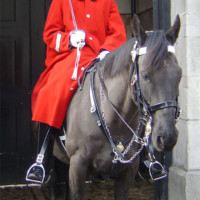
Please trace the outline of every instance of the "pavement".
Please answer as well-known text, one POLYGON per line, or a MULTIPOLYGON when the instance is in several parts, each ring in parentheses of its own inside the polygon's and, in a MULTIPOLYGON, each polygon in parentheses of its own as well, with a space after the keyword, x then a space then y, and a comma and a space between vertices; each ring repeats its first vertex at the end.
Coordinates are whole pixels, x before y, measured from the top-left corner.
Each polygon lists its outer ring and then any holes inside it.
MULTIPOLYGON (((0 189, 0 200, 50 200, 49 190, 48 190, 47 186, 43 186, 36 184, 28 184, 28 185, 6 186, 1 186, 0 189)), ((85 186, 85 195, 84 200, 114 200, 113 189, 113 181, 107 181, 105 182, 86 183, 85 186)), ((153 194, 154 193, 153 189, 153 185, 147 182, 139 181, 141 182, 136 182, 131 188, 129 193, 128 200, 152 200, 154 199, 153 194)), ((62 184, 59 185, 60 190, 59 192, 60 196, 55 199, 58 200, 64 200, 65 192, 65 186, 62 184)))

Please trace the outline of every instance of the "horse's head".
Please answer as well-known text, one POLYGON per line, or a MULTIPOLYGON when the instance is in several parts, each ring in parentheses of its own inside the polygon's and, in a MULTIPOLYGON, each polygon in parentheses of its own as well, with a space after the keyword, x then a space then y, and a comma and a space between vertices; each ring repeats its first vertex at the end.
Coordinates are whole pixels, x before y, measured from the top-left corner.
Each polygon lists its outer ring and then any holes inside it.
POLYGON ((135 37, 138 42, 138 50, 142 52, 137 58, 138 68, 139 84, 143 98, 145 102, 152 117, 152 133, 151 140, 153 145, 156 150, 161 151, 165 151, 172 150, 177 141, 178 132, 175 126, 176 122, 177 102, 179 82, 180 82, 182 71, 178 64, 177 60, 173 51, 174 49, 173 45, 177 39, 180 27, 180 20, 179 16, 177 16, 173 26, 165 33, 164 31, 159 31, 145 32, 141 26, 140 27, 140 22, 136 15, 133 19, 133 33, 135 37))

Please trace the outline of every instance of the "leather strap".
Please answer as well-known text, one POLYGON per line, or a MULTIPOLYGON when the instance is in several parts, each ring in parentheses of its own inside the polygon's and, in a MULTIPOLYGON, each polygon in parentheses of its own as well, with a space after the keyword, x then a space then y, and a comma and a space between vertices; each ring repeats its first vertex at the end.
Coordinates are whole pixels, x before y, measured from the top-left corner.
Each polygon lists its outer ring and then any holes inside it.
POLYGON ((95 108, 96 108, 94 112, 92 113, 97 122, 98 126, 100 127, 102 131, 108 139, 113 149, 117 154, 120 158, 124 160, 124 157, 119 151, 111 138, 110 138, 105 126, 101 117, 101 116, 98 106, 96 99, 95 93, 94 90, 94 74, 96 71, 96 69, 93 69, 91 72, 91 86, 93 93, 92 91, 93 99, 95 104, 95 108))
POLYGON ((50 133, 51 127, 48 127, 48 129, 44 140, 40 151, 37 157, 36 162, 38 164, 42 164, 43 162, 44 155, 46 151, 50 138, 50 133))
POLYGON ((82 90, 84 85, 84 83, 86 76, 87 73, 90 72, 90 71, 94 65, 98 62, 99 62, 99 59, 96 58, 93 60, 87 65, 86 70, 82 71, 82 72, 78 79, 79 90, 82 90), (82 81, 81 79, 82 76, 82 81))
POLYGON ((156 112, 154 111, 162 109, 166 108, 173 107, 177 108, 177 101, 168 101, 164 102, 151 106, 148 108, 150 112, 156 112))

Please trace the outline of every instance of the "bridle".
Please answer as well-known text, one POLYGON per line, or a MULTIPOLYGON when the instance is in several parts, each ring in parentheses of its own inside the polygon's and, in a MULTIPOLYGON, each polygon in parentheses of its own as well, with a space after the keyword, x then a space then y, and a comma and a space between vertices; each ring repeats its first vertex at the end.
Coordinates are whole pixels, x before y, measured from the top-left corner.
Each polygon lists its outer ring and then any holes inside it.
MULTIPOLYGON (((149 105, 142 94, 139 82, 139 73, 138 60, 139 56, 146 54, 147 50, 147 48, 145 47, 140 48, 139 49, 137 40, 136 40, 133 46, 133 48, 131 52, 132 57, 131 72, 131 83, 132 89, 135 99, 136 99, 140 115, 142 115, 142 109, 145 109, 148 114, 151 115, 158 110, 159 110, 172 107, 176 108, 175 116, 175 120, 178 120, 180 113, 180 108, 178 102, 178 95, 176 99, 177 100, 164 101, 153 105, 149 105)), ((168 51, 174 53, 175 51, 173 46, 169 45, 168 46, 168 51)))
MULTIPOLYGON (((141 118, 143 118, 144 113, 149 116, 150 119, 152 119, 152 114, 159 110, 168 108, 173 107, 176 109, 175 116, 175 120, 178 121, 180 113, 180 108, 178 102, 178 97, 177 95, 176 100, 165 101, 153 105, 149 105, 142 94, 139 82, 139 71, 138 60, 140 55, 142 55, 146 54, 148 48, 144 47, 140 48, 139 49, 137 40, 136 40, 133 46, 133 48, 131 52, 132 59, 131 70, 131 76, 130 74, 131 80, 131 85, 134 97, 137 103, 139 112, 141 118)), ((158 180, 167 176, 167 173, 162 164, 155 159, 153 147, 150 139, 149 138, 146 148, 150 162, 149 167, 149 173, 152 180, 158 180), (160 171, 159 177, 155 177, 153 172, 155 167, 157 167, 160 171)), ((168 51, 174 53, 175 53, 174 47, 170 45, 168 45, 168 51)))
MULTIPOLYGON (((98 65, 91 70, 90 83, 90 93, 91 109, 91 113, 93 114, 98 126, 100 127, 108 139, 112 147, 113 151, 115 155, 113 159, 113 163, 117 163, 118 161, 125 164, 132 163, 135 159, 141 152, 144 146, 146 148, 148 153, 149 161, 150 159, 149 172, 152 180, 158 180, 167 176, 167 173, 162 164, 155 159, 153 148, 151 142, 150 136, 152 131, 152 114, 158 110, 172 107, 176 107, 176 114, 175 119, 178 119, 180 111, 178 104, 178 99, 170 101, 166 101, 150 106, 144 98, 141 92, 139 81, 138 59, 140 55, 146 54, 146 47, 140 48, 139 49, 137 39, 134 44, 131 52, 132 60, 131 67, 130 71, 131 71, 130 75, 131 79, 131 85, 137 104, 139 112, 140 118, 138 127, 135 132, 126 122, 117 110, 109 98, 106 87, 104 83, 104 80, 100 71, 98 65), (104 96, 105 96, 115 112, 127 127, 131 131, 133 135, 131 140, 125 149, 122 144, 122 151, 120 150, 121 146, 116 145, 113 140, 110 132, 106 122, 106 118, 104 118, 104 114, 103 102, 104 96), (94 75, 97 70, 100 82, 100 100, 101 108, 98 107, 94 88, 95 88, 94 83, 94 75), (140 148, 128 159, 124 158, 129 151, 134 142, 140 145, 140 148), (156 167, 160 172, 159 177, 155 177, 152 173, 156 167), (144 136, 140 137, 141 130, 144 130, 144 136)), ((174 46, 168 46, 168 51, 174 52, 174 46)))

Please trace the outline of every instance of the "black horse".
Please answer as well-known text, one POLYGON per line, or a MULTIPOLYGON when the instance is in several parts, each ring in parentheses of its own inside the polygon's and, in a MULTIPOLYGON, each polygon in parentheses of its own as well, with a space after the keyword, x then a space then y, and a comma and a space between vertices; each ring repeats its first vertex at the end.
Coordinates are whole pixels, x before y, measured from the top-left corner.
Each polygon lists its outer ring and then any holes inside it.
POLYGON ((172 150, 177 141, 178 132, 175 126, 178 113, 178 104, 177 100, 179 83, 181 79, 182 71, 178 64, 174 51, 173 45, 177 39, 180 27, 180 19, 178 15, 173 25, 166 33, 162 30, 149 32, 145 32, 141 26, 138 18, 135 14, 133 18, 132 28, 134 37, 117 49, 109 54, 100 62, 95 64, 94 68, 90 70, 92 74, 86 76, 83 89, 76 92, 72 100, 67 113, 66 130, 66 152, 60 152, 58 148, 55 152, 59 159, 68 164, 69 168, 69 176, 70 200, 79 200, 83 199, 84 184, 90 177, 111 177, 115 179, 114 191, 116 200, 123 200, 127 199, 128 190, 135 177, 138 170, 139 162, 139 155, 145 145, 150 153, 150 163, 156 163, 151 148, 151 146, 159 152, 172 150), (118 171, 112 169, 116 166, 120 166, 118 171))

